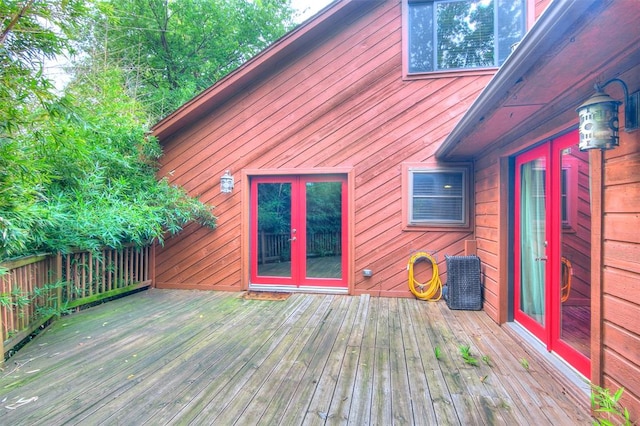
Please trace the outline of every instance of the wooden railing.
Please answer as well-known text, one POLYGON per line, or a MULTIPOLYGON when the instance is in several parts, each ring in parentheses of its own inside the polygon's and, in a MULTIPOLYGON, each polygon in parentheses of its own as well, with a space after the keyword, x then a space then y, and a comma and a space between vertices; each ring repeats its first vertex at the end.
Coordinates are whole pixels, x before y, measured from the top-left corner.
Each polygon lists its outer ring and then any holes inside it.
MULTIPOLYGON (((275 261, 284 261, 289 260, 291 244, 290 240, 291 236, 289 234, 267 233, 263 232, 259 234, 258 248, 259 262, 263 264, 275 261)), ((320 257, 329 255, 333 256, 341 254, 341 234, 338 232, 329 232, 325 233, 313 233, 307 234, 307 256, 320 257)))
POLYGON ((98 301, 151 285, 151 265, 152 259, 151 246, 142 248, 128 247, 119 250, 106 249, 97 253, 87 252, 77 252, 66 254, 33 256, 5 262, 0 265, 7 273, 0 275, 0 354, 7 352, 54 316, 66 310, 98 301))

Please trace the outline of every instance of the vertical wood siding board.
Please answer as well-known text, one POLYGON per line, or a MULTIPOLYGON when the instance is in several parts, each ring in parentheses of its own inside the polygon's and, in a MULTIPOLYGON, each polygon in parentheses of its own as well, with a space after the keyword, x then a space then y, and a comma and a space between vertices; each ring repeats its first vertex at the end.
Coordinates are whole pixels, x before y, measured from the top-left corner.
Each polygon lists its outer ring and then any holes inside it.
POLYGON ((126 246, 123 250, 123 258, 124 256, 123 265, 123 272, 124 276, 123 283, 123 287, 129 286, 130 282, 130 271, 131 265, 130 252, 130 248, 126 246))
MULTIPOLYGON (((14 323, 14 311, 13 304, 7 308, 6 313, 7 314, 5 323, 6 325, 6 334, 8 337, 8 333, 15 328, 14 323)), ((15 281, 15 272, 11 271, 8 275, 9 275, 9 279, 7 285, 6 291, 11 299, 11 294, 15 281)))
MULTIPOLYGON (((21 297, 28 295, 30 288, 30 283, 29 283, 26 275, 27 271, 27 267, 23 266, 23 267, 18 268, 19 280, 19 288, 21 297)), ((27 305, 19 308, 18 311, 19 330, 22 330, 28 324, 29 316, 29 306, 27 305)))
POLYGON ((142 265, 142 251, 140 248, 136 247, 134 249, 134 282, 141 282, 142 280, 142 273, 141 269, 142 265))
POLYGON ((140 249, 139 258, 139 270, 138 281, 142 282, 148 280, 148 275, 146 274, 147 264, 146 259, 147 261, 147 254, 150 249, 149 247, 144 247, 141 251, 140 249))
MULTIPOLYGON (((257 128, 259 124, 268 129, 272 127, 277 117, 273 114, 252 115, 248 120, 242 112, 249 110, 260 111, 286 110, 296 100, 301 99, 307 101, 314 98, 314 91, 321 94, 325 91, 329 93, 328 87, 354 71, 358 71, 357 66, 353 66, 354 70, 350 71, 345 65, 335 66, 336 58, 345 58, 348 62, 354 62, 365 56, 366 51, 353 56, 353 45, 351 40, 341 42, 342 50, 328 49, 325 54, 331 54, 331 61, 326 61, 321 57, 312 63, 321 68, 308 73, 313 84, 308 87, 304 86, 305 81, 299 78, 300 74, 299 70, 287 68, 279 73, 280 81, 276 81, 272 78, 265 81, 259 89, 251 93, 252 104, 243 103, 228 105, 221 117, 215 122, 207 119, 204 129, 209 131, 208 135, 216 134, 216 140, 221 139, 233 141, 243 137, 237 135, 238 129, 247 128, 257 128), (234 110, 239 110, 238 114, 234 116, 235 120, 224 121, 224 116, 230 116, 234 110), (295 83, 295 91, 288 88, 295 83), (321 83, 325 80, 329 82, 328 86, 321 83), (214 123, 214 128, 208 128, 214 123), (297 76, 292 80, 291 75, 297 76), (291 99, 292 95, 297 98, 291 99), (229 132, 234 133, 234 137, 229 132)), ((166 164, 168 169, 179 170, 174 164, 166 164)), ((192 165, 185 165, 185 170, 191 170, 197 168, 192 165)), ((183 152, 177 157, 191 158, 183 152)), ((353 35, 363 37, 356 30, 353 35)), ((248 135, 243 139, 251 139, 248 135)), ((299 64, 305 64, 301 60, 299 64)))
POLYGON ((91 296, 95 293, 99 293, 97 289, 94 285, 94 277, 95 273, 94 266, 94 261, 92 252, 89 252, 86 259, 87 267, 87 278, 88 282, 89 296, 91 296))
POLYGON ((108 273, 107 268, 108 264, 107 255, 107 250, 102 250, 101 255, 101 292, 105 292, 107 288, 107 275, 108 273))
MULTIPOLYGON (((2 351, 4 354, 4 348, 2 344, 6 339, 7 341, 8 308, 3 305, 0 305, 0 346, 3 350, 2 351)), ((10 272, 5 275, 0 276, 0 294, 5 297, 7 297, 7 284, 10 276, 10 272)))

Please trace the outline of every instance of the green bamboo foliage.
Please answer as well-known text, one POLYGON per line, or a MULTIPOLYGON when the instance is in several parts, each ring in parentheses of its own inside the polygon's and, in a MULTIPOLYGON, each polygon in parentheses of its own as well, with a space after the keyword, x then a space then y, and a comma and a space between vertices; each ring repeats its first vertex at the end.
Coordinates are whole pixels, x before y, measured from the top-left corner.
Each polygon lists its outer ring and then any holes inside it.
POLYGON ((77 31, 76 25, 86 13, 84 1, 59 1, 46 2, 2 2, 4 20, 0 21, 0 156, 0 260, 40 252, 69 251, 73 249, 96 250, 101 247, 119 248, 126 244, 145 245, 155 239, 162 241, 164 235, 178 232, 190 221, 214 228, 216 221, 212 208, 187 195, 183 189, 170 185, 167 180, 156 180, 157 161, 161 154, 161 148, 155 139, 148 136, 147 112, 144 107, 126 94, 123 72, 115 68, 102 68, 99 73, 79 73, 62 94, 57 92, 42 71, 42 58, 51 58, 73 48, 72 37, 77 31), (57 33, 47 30, 49 26, 61 28, 57 33))

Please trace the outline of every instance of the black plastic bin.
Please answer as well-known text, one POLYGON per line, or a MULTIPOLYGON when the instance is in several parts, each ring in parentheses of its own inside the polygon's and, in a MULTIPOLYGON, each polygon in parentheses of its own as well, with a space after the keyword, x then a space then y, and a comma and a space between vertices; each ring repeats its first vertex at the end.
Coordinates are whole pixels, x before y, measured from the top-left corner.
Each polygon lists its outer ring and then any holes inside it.
POLYGON ((447 267, 447 282, 445 295, 445 299, 448 307, 455 310, 482 310, 482 291, 480 261, 479 257, 475 256, 445 256, 447 267))

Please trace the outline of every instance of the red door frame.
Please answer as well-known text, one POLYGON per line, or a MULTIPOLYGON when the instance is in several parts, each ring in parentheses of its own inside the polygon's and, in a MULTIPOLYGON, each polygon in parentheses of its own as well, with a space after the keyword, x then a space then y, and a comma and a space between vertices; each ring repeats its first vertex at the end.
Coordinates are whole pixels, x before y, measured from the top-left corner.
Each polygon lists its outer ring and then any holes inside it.
POLYGON ((288 183, 292 184, 291 193, 291 219, 290 230, 297 230, 291 234, 292 241, 291 258, 291 277, 278 277, 258 276, 257 272, 258 258, 257 250, 253 249, 250 252, 250 278, 252 284, 280 285, 299 288, 304 286, 317 287, 347 288, 348 278, 348 254, 347 246, 348 240, 347 175, 294 175, 260 176, 251 178, 250 187, 250 241, 251 247, 257 247, 258 242, 257 223, 258 212, 257 197, 257 185, 261 183, 288 183), (341 278, 314 278, 306 276, 306 186, 307 182, 341 182, 342 215, 341 232, 341 278))
MULTIPOLYGON (((553 290, 548 287, 551 282, 550 271, 547 263, 545 270, 545 326, 543 326, 520 310, 521 302, 520 286, 521 268, 520 260, 521 256, 520 242, 521 240, 519 219, 521 214, 521 195, 520 190, 522 187, 520 168, 523 164, 530 162, 536 159, 541 158, 545 160, 545 168, 549 170, 550 144, 543 144, 528 151, 520 155, 516 159, 515 200, 515 216, 516 220, 514 230, 514 253, 515 257, 514 266, 514 318, 539 339, 544 342, 549 342, 548 331, 550 302, 549 292, 553 290)), ((550 209, 547 202, 545 210, 545 241, 549 241, 551 222, 550 209)), ((547 201, 551 190, 550 185, 551 179, 547 178, 545 182, 545 191, 547 201)), ((546 248, 546 253, 540 253, 548 259, 552 259, 551 247, 549 244, 546 248)))
POLYGON ((562 159, 563 151, 568 148, 577 149, 579 138, 578 130, 575 130, 560 136, 551 141, 551 176, 552 188, 550 205, 556 207, 551 209, 551 236, 551 254, 554 260, 551 264, 549 274, 553 277, 551 289, 554 299, 549 301, 550 314, 553 319, 552 326, 549 331, 550 348, 586 377, 590 379, 591 369, 591 363, 590 359, 561 339, 562 317, 561 286, 562 231, 562 211, 561 207, 562 189, 561 185, 562 179, 562 159))
POLYGON ((563 150, 577 145, 579 138, 577 131, 571 131, 519 155, 516 159, 515 201, 514 257, 514 318, 544 343, 549 351, 554 351, 588 379, 590 375, 590 359, 569 345, 561 339, 561 321, 562 315, 560 298, 561 294, 561 259, 562 253, 561 246, 562 224, 561 204, 562 190, 561 186, 562 178, 562 156, 563 150), (545 184, 546 197, 545 220, 545 237, 548 244, 545 255, 547 259, 545 271, 545 325, 542 326, 536 321, 520 311, 520 227, 518 221, 520 217, 520 193, 521 185, 520 166, 537 158, 544 158, 547 178, 545 184))

